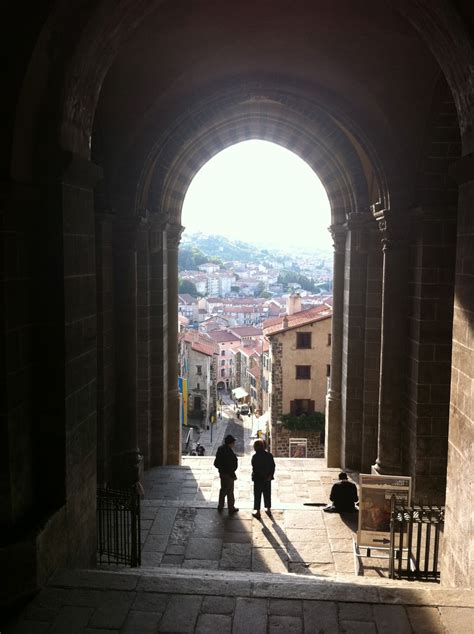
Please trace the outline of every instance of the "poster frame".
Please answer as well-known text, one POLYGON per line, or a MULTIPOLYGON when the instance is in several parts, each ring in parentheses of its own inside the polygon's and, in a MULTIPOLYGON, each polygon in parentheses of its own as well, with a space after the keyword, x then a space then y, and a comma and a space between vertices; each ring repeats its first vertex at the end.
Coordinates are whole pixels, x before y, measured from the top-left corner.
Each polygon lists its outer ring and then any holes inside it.
POLYGON ((359 506, 357 540, 358 547, 387 549, 390 545, 390 513, 391 499, 393 494, 407 506, 411 504, 412 477, 406 476, 369 474, 359 474, 359 506), (378 521, 380 526, 375 526, 378 521))

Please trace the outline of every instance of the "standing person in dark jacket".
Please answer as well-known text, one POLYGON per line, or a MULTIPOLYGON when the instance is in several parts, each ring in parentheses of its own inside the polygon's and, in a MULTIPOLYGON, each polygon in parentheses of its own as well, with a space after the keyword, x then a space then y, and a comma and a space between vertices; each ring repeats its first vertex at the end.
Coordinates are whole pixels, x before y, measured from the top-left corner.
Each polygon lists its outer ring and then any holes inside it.
POLYGON ((255 453, 252 458, 252 479, 254 483, 254 517, 258 519, 261 517, 260 512, 262 493, 264 498, 264 503, 268 514, 271 515, 271 482, 274 478, 275 466, 274 458, 270 452, 266 451, 264 441, 259 439, 255 441, 254 446, 255 453))
POLYGON ((226 496, 227 498, 228 510, 229 514, 234 514, 240 510, 235 507, 234 488, 234 482, 237 478, 235 473, 238 466, 238 460, 233 450, 236 439, 230 434, 224 438, 224 444, 218 448, 215 460, 214 465, 219 471, 221 486, 219 494, 218 511, 223 511, 226 496))

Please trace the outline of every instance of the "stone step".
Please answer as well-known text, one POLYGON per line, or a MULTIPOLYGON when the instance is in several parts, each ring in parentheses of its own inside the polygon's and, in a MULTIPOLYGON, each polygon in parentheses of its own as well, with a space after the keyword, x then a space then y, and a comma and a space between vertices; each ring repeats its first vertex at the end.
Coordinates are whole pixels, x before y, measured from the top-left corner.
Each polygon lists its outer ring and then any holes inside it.
POLYGON ((441 587, 437 584, 398 581, 380 578, 375 581, 371 578, 342 576, 334 578, 289 574, 167 568, 163 567, 151 568, 122 568, 118 571, 104 570, 63 570, 56 573, 49 583, 49 587, 103 590, 116 590, 170 594, 306 600, 378 604, 474 608, 474 595, 469 589, 441 587))

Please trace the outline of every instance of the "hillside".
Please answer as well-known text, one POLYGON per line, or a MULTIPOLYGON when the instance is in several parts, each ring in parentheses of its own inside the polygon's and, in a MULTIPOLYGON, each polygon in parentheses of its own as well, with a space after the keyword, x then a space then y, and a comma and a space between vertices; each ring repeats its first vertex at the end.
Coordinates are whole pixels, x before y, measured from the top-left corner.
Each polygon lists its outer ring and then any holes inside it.
POLYGON ((216 257, 223 261, 237 260, 243 262, 254 262, 257 260, 263 261, 270 258, 273 260, 278 259, 277 254, 270 253, 268 250, 258 248, 254 245, 240 241, 233 241, 221 236, 200 234, 184 234, 180 248, 180 263, 189 267, 189 252, 196 254, 195 260, 197 264, 201 264, 198 251, 208 258, 216 257))

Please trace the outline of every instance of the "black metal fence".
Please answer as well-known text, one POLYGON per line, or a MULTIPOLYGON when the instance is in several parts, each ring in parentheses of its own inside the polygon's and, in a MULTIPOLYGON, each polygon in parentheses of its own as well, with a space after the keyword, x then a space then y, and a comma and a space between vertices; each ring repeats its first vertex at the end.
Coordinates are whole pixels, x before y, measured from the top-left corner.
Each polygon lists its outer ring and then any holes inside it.
POLYGON ((140 516, 140 498, 134 486, 128 489, 114 489, 103 487, 98 487, 97 492, 97 547, 99 563, 125 565, 136 567, 141 565, 140 516))
POLYGON ((390 551, 390 578, 413 579, 431 581, 439 581, 439 561, 440 549, 444 524, 444 507, 419 505, 407 506, 392 503, 390 551))

